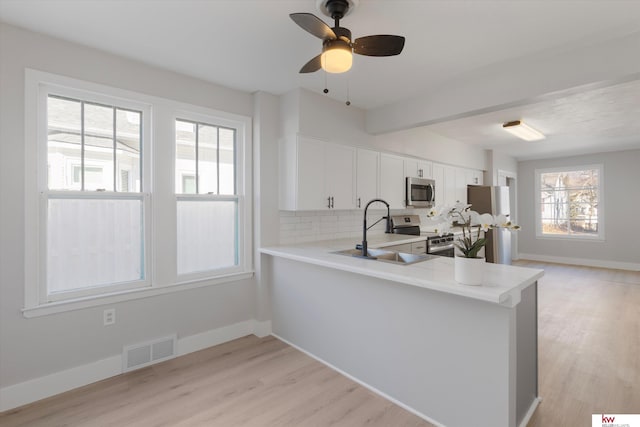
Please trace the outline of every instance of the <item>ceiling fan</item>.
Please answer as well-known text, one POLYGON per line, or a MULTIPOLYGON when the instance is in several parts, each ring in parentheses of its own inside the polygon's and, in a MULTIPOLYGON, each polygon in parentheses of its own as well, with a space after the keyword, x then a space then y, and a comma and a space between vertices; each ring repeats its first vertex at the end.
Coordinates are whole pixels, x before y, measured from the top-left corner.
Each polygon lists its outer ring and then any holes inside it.
POLYGON ((352 53, 368 56, 392 56, 400 54, 404 48, 405 37, 394 35, 374 35, 362 37, 352 40, 351 30, 340 26, 340 20, 349 13, 349 9, 355 5, 356 0, 318 0, 318 5, 320 9, 334 20, 334 28, 330 27, 323 21, 311 13, 296 13, 290 14, 291 19, 302 28, 313 35, 323 40, 322 53, 313 58, 300 69, 299 73, 313 73, 321 68, 330 73, 340 73, 348 71, 352 64, 352 53))

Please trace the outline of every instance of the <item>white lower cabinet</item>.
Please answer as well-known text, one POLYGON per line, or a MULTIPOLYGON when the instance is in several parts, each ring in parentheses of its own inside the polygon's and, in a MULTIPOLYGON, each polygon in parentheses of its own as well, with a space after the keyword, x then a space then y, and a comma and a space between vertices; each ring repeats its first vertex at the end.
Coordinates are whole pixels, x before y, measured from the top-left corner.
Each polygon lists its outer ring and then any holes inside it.
POLYGON ((422 241, 395 245, 384 247, 380 249, 386 250, 406 253, 417 254, 422 254, 426 253, 426 240, 422 241))

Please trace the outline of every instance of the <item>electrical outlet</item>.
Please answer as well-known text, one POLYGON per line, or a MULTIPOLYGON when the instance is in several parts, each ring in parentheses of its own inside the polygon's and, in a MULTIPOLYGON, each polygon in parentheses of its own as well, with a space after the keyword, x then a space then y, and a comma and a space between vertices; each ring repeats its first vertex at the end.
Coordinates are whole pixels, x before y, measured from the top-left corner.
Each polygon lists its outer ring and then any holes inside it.
POLYGON ((103 313, 103 322, 104 326, 111 325, 115 324, 116 319, 116 315, 114 307, 110 309, 105 309, 103 313))

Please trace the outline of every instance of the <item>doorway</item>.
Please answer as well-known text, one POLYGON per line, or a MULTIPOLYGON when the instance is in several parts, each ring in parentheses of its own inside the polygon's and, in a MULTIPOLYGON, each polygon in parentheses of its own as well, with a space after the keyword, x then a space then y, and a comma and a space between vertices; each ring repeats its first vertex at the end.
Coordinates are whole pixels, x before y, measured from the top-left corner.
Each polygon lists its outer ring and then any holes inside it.
MULTIPOLYGON (((513 172, 502 170, 498 170, 498 180, 497 185, 509 187, 510 220, 513 224, 518 224, 517 201, 517 176, 515 172, 513 172)), ((518 233, 511 233, 511 256, 513 260, 518 260, 518 233)))

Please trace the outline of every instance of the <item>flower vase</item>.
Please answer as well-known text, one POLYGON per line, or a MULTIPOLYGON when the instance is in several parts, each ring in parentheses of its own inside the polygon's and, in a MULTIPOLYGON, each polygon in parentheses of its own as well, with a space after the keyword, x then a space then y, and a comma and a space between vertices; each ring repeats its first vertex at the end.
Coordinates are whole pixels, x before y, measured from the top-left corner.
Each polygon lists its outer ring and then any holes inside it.
POLYGON ((482 284, 484 274, 485 258, 469 258, 458 256, 454 257, 454 277, 455 281, 461 284, 478 286, 482 284))

